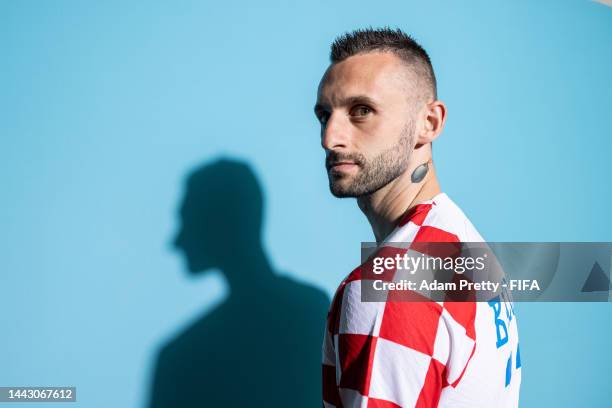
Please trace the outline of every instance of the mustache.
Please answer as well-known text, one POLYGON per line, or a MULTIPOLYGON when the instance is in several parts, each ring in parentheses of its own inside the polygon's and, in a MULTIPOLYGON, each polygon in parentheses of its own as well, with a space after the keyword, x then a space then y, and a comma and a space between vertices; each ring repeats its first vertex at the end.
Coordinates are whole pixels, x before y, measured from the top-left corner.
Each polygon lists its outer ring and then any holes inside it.
POLYGON ((364 156, 358 153, 347 153, 333 152, 329 152, 326 156, 325 165, 328 172, 331 168, 331 167, 339 163, 346 162, 353 163, 361 167, 366 161, 364 156))

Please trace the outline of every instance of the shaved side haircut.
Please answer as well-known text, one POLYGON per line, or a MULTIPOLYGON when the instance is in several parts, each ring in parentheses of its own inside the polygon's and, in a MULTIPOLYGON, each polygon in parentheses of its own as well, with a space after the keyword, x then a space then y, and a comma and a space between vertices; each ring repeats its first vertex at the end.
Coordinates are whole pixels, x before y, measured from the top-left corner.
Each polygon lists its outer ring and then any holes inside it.
POLYGON ((330 59, 332 64, 338 63, 352 56, 372 52, 392 52, 409 66, 416 76, 417 81, 422 85, 425 98, 437 99, 437 88, 435 76, 429 55, 414 39, 399 29, 383 28, 368 28, 353 31, 337 37, 331 46, 330 59))

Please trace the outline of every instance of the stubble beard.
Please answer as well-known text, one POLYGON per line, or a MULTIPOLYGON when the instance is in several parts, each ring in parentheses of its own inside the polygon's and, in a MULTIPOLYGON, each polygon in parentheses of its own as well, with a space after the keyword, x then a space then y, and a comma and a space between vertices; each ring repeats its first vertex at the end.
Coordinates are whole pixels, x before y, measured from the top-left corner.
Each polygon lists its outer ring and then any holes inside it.
POLYGON ((357 198, 371 194, 379 190, 403 174, 408 167, 412 149, 412 143, 414 136, 414 125, 409 121, 404 128, 397 144, 371 159, 367 159, 362 153, 341 154, 332 152, 327 157, 327 163, 346 160, 351 161, 359 166, 359 172, 350 180, 346 179, 352 176, 338 174, 334 174, 328 169, 328 175, 330 191, 335 197, 342 198, 350 197, 357 198))

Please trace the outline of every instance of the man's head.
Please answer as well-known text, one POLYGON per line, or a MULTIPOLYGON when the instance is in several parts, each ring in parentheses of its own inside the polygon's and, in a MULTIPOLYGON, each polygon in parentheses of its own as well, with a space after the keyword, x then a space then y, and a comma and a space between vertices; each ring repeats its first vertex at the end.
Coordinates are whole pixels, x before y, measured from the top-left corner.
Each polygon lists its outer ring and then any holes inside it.
POLYGON ((326 152, 326 164, 332 193, 339 197, 358 197, 374 193, 419 164, 415 160, 427 161, 431 152, 430 143, 441 132, 445 116, 445 106, 437 100, 436 81, 428 54, 414 40, 399 30, 383 29, 368 29, 351 32, 337 38, 331 48, 331 64, 325 73, 319 86, 315 113, 321 124, 321 135, 322 145, 326 152))

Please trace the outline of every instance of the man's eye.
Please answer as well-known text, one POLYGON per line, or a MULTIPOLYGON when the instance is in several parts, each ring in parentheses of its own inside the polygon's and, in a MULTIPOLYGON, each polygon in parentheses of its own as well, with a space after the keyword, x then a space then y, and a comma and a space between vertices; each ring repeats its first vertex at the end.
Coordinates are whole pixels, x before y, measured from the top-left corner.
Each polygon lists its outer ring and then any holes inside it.
POLYGON ((325 125, 327 122, 329 118, 329 114, 325 112, 322 112, 317 115, 319 122, 323 125, 325 125))
POLYGON ((372 112, 372 108, 371 110, 368 106, 362 105, 360 105, 353 108, 350 113, 352 117, 353 116, 361 117, 366 116, 372 112))

